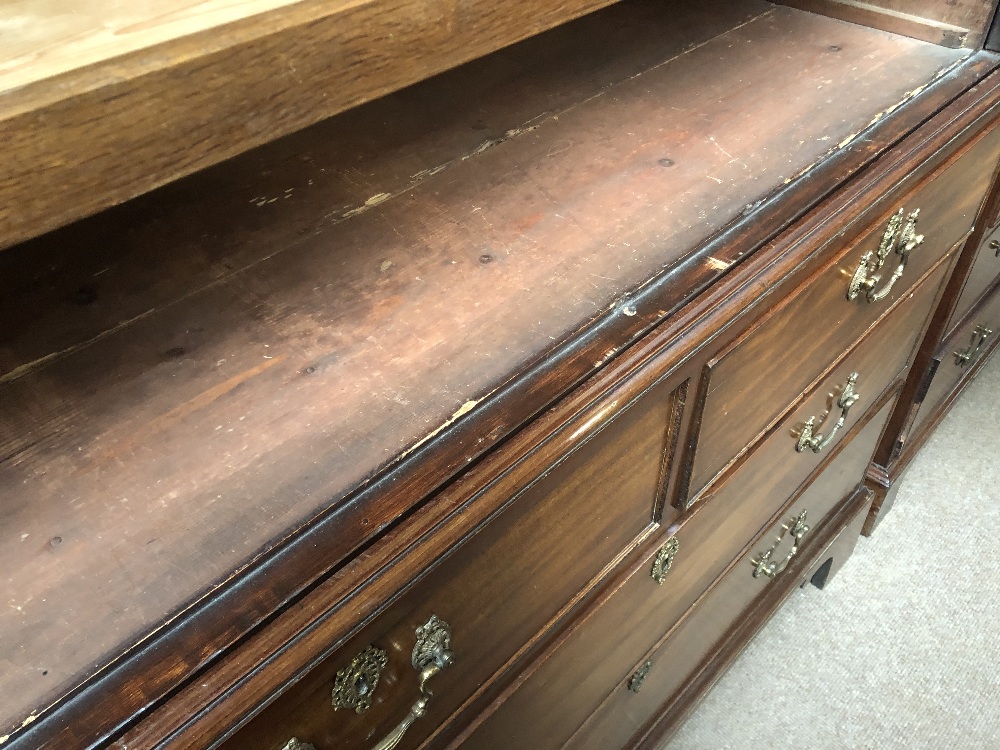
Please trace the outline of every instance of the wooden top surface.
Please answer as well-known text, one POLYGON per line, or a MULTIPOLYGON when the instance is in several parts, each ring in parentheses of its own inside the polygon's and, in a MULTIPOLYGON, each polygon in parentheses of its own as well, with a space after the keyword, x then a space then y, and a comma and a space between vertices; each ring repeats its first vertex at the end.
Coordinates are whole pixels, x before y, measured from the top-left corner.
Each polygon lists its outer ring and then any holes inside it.
MULTIPOLYGON (((496 393, 517 376, 546 393, 530 368, 607 316, 634 316, 627 294, 673 267, 678 300, 691 293, 691 278, 722 274, 731 262, 709 258, 692 270, 683 264, 693 250, 773 193, 840 150, 966 54, 759 2, 660 3, 629 3, 359 109, 99 216, 0 254, 0 498, 0 565, 9 599, 0 616, 0 651, 0 729, 13 728, 277 548, 323 514, 343 524, 338 545, 312 551, 317 575, 420 499, 419 487, 440 483, 514 426, 448 445, 449 456, 416 481, 387 488, 367 506, 351 499, 389 468, 428 449, 475 413, 494 408, 496 393)), ((263 596, 243 604, 265 612, 277 604, 263 596)), ((595 369, 615 354, 613 346, 584 365, 595 369)), ((513 410, 523 418, 543 402, 513 410)))

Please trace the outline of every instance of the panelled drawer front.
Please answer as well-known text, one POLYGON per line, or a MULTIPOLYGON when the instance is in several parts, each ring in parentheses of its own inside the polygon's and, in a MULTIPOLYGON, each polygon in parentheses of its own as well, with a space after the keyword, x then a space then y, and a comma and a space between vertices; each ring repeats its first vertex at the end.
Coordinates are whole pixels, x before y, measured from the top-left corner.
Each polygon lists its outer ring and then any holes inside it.
POLYGON ((789 554, 792 544, 787 528, 805 511, 805 523, 811 528, 803 537, 804 545, 835 507, 858 486, 890 411, 891 399, 844 446, 823 471, 780 515, 778 520, 751 547, 656 649, 636 660, 629 675, 616 684, 608 697, 592 716, 565 745, 566 750, 603 750, 626 747, 631 739, 687 681, 730 627, 764 590, 771 580, 765 575, 754 576, 755 563, 766 550, 773 549, 772 561, 779 561, 789 554), (637 692, 633 676, 647 664, 648 670, 637 692))
MULTIPOLYGON (((841 411, 837 403, 852 373, 857 373, 857 381, 853 387, 862 396, 854 413, 862 411, 886 386, 907 361, 941 285, 953 256, 949 256, 932 271, 929 276, 882 318, 868 336, 860 342, 843 363, 832 370, 823 380, 823 387, 798 409, 792 428, 800 431, 811 416, 814 421, 813 432, 828 436, 841 411)), ((746 430, 739 420, 747 419, 754 423, 756 411, 770 412, 770 399, 777 398, 771 389, 737 388, 738 377, 733 373, 729 398, 740 396, 742 400, 735 403, 723 422, 710 425, 703 422, 698 443, 698 452, 719 455, 719 449, 712 441, 721 441, 737 453, 741 449, 733 444, 744 441, 732 436, 746 430)), ((810 360, 801 358, 797 351, 784 356, 780 353, 770 359, 780 363, 785 371, 793 371, 792 381, 800 379, 798 372, 810 370, 810 360)), ((763 364, 755 366, 746 363, 744 377, 753 383, 759 382, 759 371, 769 369, 763 364)), ((791 401, 799 394, 780 394, 791 401)), ((847 424, 852 423, 848 410, 847 424)), ((710 488, 704 496, 713 494, 710 488)))
POLYGON ((949 335, 990 286, 995 282, 1000 274, 1000 229, 997 229, 984 240, 977 253, 976 259, 970 271, 962 292, 948 325, 946 335, 949 335))
MULTIPOLYGON (((707 366, 701 431, 691 473, 690 493, 695 494, 779 414, 780 409, 817 378, 835 357, 855 341, 932 266, 970 231, 996 165, 1000 129, 993 130, 899 201, 897 206, 775 308, 707 366), (870 303, 862 291, 853 301, 848 299, 849 286, 864 255, 878 251, 890 221, 900 207, 904 213, 896 238, 901 239, 910 212, 920 209, 915 232, 924 236, 924 241, 911 252, 904 271, 884 298, 870 303), (792 358, 799 364, 793 368, 787 365, 792 358)), ((879 273, 882 279, 877 289, 882 291, 893 275, 900 257, 891 251, 879 273)))
POLYGON ((930 385, 920 404, 910 432, 914 432, 923 425, 936 409, 952 392, 963 378, 985 354, 991 350, 1000 335, 1000 291, 996 291, 978 310, 972 313, 961 326, 946 339, 939 349, 932 365, 935 369, 930 385))
MULTIPOLYGON (((608 678, 617 679, 671 623, 676 621, 739 553, 756 531, 762 528, 891 383, 905 365, 947 267, 944 263, 836 367, 825 382, 788 415, 750 457, 707 492, 704 500, 693 506, 670 531, 679 546, 668 577, 661 588, 649 576, 655 554, 613 595, 613 599, 563 643, 555 656, 548 660, 463 744, 463 748, 498 750, 511 747, 553 748, 573 730, 607 691, 608 678), (796 450, 797 437, 808 416, 823 414, 837 396, 838 387, 853 372, 863 373, 856 386, 861 397, 848 411, 846 422, 820 454, 796 450), (563 706, 561 695, 572 692, 573 701, 563 706)), ((821 428, 828 436, 831 418, 821 428)), ((863 468, 855 476, 854 483, 860 482, 863 468)))
POLYGON ((680 396, 664 381, 614 417, 615 401, 576 421, 576 431, 591 437, 514 498, 501 512, 370 624, 230 740, 226 747, 277 749, 293 736, 319 750, 372 747, 402 721, 420 696, 417 671, 411 663, 417 629, 435 616, 450 627, 453 661, 427 683, 433 695, 423 716, 409 728, 399 748, 414 748, 440 725, 613 559, 652 524, 664 452, 670 444, 669 429, 680 396), (342 669, 341 682, 353 685, 371 705, 360 712, 348 708, 334 709, 330 694, 342 669), (357 661, 358 675, 348 674, 354 660, 371 647, 366 661, 385 661, 381 669, 363 670, 365 659, 357 661))

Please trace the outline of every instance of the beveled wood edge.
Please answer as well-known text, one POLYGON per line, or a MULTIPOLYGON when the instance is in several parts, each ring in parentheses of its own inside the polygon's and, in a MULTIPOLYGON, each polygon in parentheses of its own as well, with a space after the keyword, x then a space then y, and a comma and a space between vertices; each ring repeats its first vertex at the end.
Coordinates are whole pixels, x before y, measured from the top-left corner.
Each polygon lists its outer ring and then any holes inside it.
MULTIPOLYGON (((723 330, 745 313, 736 297, 749 291, 762 298, 804 263, 793 255, 830 217, 818 222, 809 212, 836 189, 846 217, 858 215, 851 202, 867 189, 905 179, 907 164, 929 158, 996 109, 1000 96, 999 56, 981 51, 971 56, 830 157, 733 222, 684 259, 620 300, 618 305, 586 324, 577 337, 560 345, 489 396, 472 411, 441 434, 444 439, 424 444, 245 570, 240 571, 104 669, 11 737, 6 747, 30 750, 63 740, 81 748, 94 747, 117 735, 175 694, 250 635, 273 619, 273 613, 299 600, 325 580, 339 580, 347 573, 343 562, 349 555, 361 553, 352 563, 375 572, 361 575, 364 580, 376 580, 384 562, 398 559, 403 552, 387 553, 385 545, 371 546, 371 539, 396 527, 424 499, 596 371, 614 364, 605 354, 633 347, 643 356, 670 344, 679 367, 717 333, 717 320, 728 318, 723 330), (671 331, 685 330, 684 334, 654 337, 638 347, 634 343, 665 319, 672 317, 671 331), (765 268, 749 270, 741 262, 770 242, 765 268), (873 171, 866 168, 907 136, 914 142, 905 155, 889 154, 873 171), (193 655, 195 665, 177 670, 177 655, 193 655), (953 102, 956 107, 945 118, 931 119, 953 102), (803 223, 779 238, 780 233, 805 216, 803 223), (732 265, 723 273, 712 257, 732 265)), ((193 713, 170 709, 161 732, 168 739, 195 720, 193 713)), ((410 550, 421 536, 404 535, 393 539, 410 550)), ((221 698, 202 690, 199 705, 214 706, 221 698)), ((290 647, 298 636, 293 630, 274 649, 290 647)))
POLYGON ((568 0, 555 4, 520 4, 516 14, 503 15, 490 3, 480 2, 480 23, 451 24, 446 44, 431 11, 449 12, 446 2, 436 9, 419 0, 362 0, 334 3, 306 0, 197 32, 1 92, 0 139, 9 147, 0 156, 0 172, 23 173, 22 164, 43 165, 26 185, 14 179, 0 185, 0 250, 120 203, 331 116, 610 5, 616 0, 568 0), (135 109, 158 108, 158 118, 149 117, 141 138, 136 133, 135 109), (121 169, 122 133, 129 133, 129 169, 121 169), (208 118, 205 110, 219 107, 220 89, 232 108, 208 118), (178 139, 177 149, 163 148, 162 139, 178 139), (416 28, 415 18, 429 18, 425 27, 416 28))
MULTIPOLYGON (((628 675, 632 674, 638 666, 651 657, 697 609, 700 603, 714 591, 721 583, 753 550, 788 510, 851 442, 898 394, 903 383, 901 372, 867 409, 862 417, 836 446, 836 450, 825 456, 817 466, 799 485, 754 535, 733 558, 729 564, 648 650, 644 656, 629 670, 628 675)), ((574 738, 587 727, 583 725, 563 746, 563 750, 572 750, 574 738)), ((616 690, 624 686, 624 681, 611 687, 601 706, 611 698, 616 690)), ((827 521, 837 513, 834 507, 820 524, 825 528, 827 521)), ((860 476, 858 486, 849 496, 863 490, 860 476)), ((703 506, 699 504, 693 506, 692 512, 696 512, 703 506)), ((674 533, 674 528, 670 528, 670 534, 674 533)), ((808 554, 805 559, 813 560, 808 554)), ((457 750, 454 746, 447 750, 457 750)))
POLYGON ((680 725, 790 594, 800 587, 803 579, 838 538, 866 513, 872 498, 872 492, 864 486, 860 486, 845 498, 823 524, 821 535, 810 540, 797 560, 793 561, 779 579, 771 582, 765 591, 739 618, 721 639, 721 646, 703 661, 689 680, 633 738, 627 746, 631 750, 656 750, 678 729, 680 725))
POLYGON ((950 48, 977 47, 986 33, 986 29, 972 30, 942 22, 853 0, 776 0, 780 4, 909 37, 950 48))

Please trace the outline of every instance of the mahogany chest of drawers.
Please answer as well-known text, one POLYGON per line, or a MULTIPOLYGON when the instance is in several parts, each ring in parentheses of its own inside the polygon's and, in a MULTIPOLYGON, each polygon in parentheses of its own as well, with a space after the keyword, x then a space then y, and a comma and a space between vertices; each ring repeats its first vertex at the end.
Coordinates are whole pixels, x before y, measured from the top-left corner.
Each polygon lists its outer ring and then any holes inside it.
MULTIPOLYGON (((66 169, 66 187, 7 223, 0 258, 0 488, 5 510, 0 545, 11 605, 0 617, 2 748, 223 748, 227 750, 656 748, 789 593, 807 581, 821 587, 886 513, 908 461, 992 349, 1000 323, 1000 70, 1000 57, 986 49, 993 4, 761 2, 571 4, 494 10, 479 2, 425 3, 426 19, 380 0, 357 11, 284 8, 270 19, 305 47, 288 47, 288 83, 343 98, 275 124, 262 113, 285 89, 243 61, 254 47, 270 62, 271 32, 240 40, 239 52, 170 57, 181 92, 221 70, 259 116, 237 127, 217 113, 190 124, 190 133, 231 128, 232 148, 216 149, 216 135, 153 147, 156 116, 167 133, 179 114, 152 97, 154 73, 122 77, 66 101, 85 118, 94 91, 107 98, 108 127, 124 127, 114 96, 148 107, 122 142, 136 144, 135 166, 80 197, 86 167, 53 155, 39 185, 66 169), (354 80, 357 96, 295 78, 313 46, 331 45, 331 65, 371 65, 354 80), (420 41, 408 71, 389 34, 420 41), (357 45, 357 60, 343 62, 340 45, 357 45)), ((9 125, 20 139, 53 137, 40 113, 32 125, 9 125)), ((111 134, 72 130, 91 149, 111 134)))

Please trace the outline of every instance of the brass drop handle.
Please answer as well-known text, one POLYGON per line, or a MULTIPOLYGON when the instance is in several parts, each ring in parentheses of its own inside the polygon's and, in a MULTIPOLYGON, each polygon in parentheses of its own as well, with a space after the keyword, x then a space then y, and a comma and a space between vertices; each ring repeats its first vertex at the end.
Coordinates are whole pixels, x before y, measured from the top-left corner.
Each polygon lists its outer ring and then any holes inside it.
MULTIPOLYGON (((858 372, 852 372, 848 379, 836 402, 836 406, 841 410, 841 414, 834 426, 826 436, 816 432, 816 418, 811 416, 803 426, 796 442, 796 452, 802 452, 808 449, 815 453, 819 453, 831 443, 837 433, 845 424, 851 407, 860 399, 860 395, 854 388, 859 376, 858 372)), ((824 418, 820 425, 825 422, 827 417, 824 418)))
POLYGON ((751 561, 754 568, 752 577, 757 578, 763 576, 773 579, 786 569, 799 550, 801 541, 811 528, 806 524, 807 511, 803 510, 798 516, 792 518, 782 526, 782 532, 770 548, 751 561), (792 541, 792 545, 788 553, 782 560, 775 562, 773 557, 778 547, 786 534, 790 534, 792 541))
POLYGON ((902 276, 912 251, 924 242, 924 236, 916 234, 916 224, 921 209, 913 210, 904 221, 904 209, 900 208, 896 214, 890 219, 877 250, 871 250, 863 256, 850 282, 847 294, 848 300, 854 300, 864 292, 864 299, 871 303, 878 302, 889 295, 894 284, 902 276), (894 250, 900 259, 892 275, 881 289, 875 290, 882 279, 882 269, 889 255, 894 250))
POLYGON ((954 352, 955 360, 955 364, 960 367, 964 367, 977 356, 980 350, 988 339, 994 332, 992 329, 984 325, 979 325, 974 330, 971 336, 970 343, 966 349, 954 352))
POLYGON ((432 694, 427 686, 427 682, 454 661, 454 656, 450 649, 451 635, 450 626, 434 614, 426 623, 416 629, 416 640, 410 661, 419 674, 419 684, 420 696, 403 719, 373 750, 391 750, 399 744, 407 731, 414 722, 425 714, 432 694))
POLYGON ((990 249, 994 250, 995 257, 1000 257, 1000 241, 996 240, 992 240, 989 244, 990 249))

